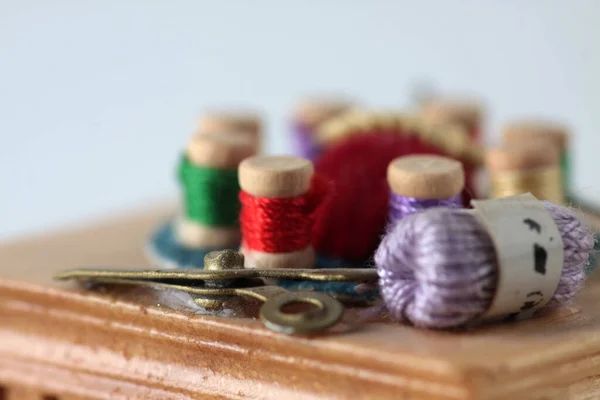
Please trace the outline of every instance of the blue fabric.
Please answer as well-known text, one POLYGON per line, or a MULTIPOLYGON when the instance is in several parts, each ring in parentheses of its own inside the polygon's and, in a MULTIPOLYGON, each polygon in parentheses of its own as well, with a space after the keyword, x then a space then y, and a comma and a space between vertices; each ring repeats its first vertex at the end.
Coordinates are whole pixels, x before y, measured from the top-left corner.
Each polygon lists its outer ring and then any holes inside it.
POLYGON ((204 256, 211 251, 224 249, 191 249, 180 245, 177 241, 173 228, 172 221, 168 221, 160 226, 153 234, 149 241, 150 248, 153 254, 160 259, 162 263, 183 268, 204 268, 204 256))
MULTIPOLYGON (((292 290, 297 290, 316 291, 333 294, 340 294, 348 296, 359 301, 372 301, 379 297, 379 292, 376 290, 358 294, 354 288, 358 283, 350 282, 325 282, 288 280, 281 280, 277 282, 279 286, 292 290)), ((318 256, 316 257, 316 269, 343 268, 366 268, 371 266, 366 263, 360 265, 350 264, 340 259, 334 259, 318 256)))
MULTIPOLYGON (((178 243, 174 232, 172 221, 169 221, 159 226, 149 239, 150 249, 155 256, 159 258, 162 264, 182 268, 204 268, 204 256, 211 251, 224 249, 210 249, 202 250, 186 248, 178 243)), ((302 280, 281 280, 276 283, 282 287, 292 290, 297 290, 316 291, 333 294, 340 294, 348 296, 359 301, 372 301, 378 298, 379 294, 377 290, 358 294, 354 288, 357 284, 352 282, 321 282, 302 280)), ((359 265, 350 264, 340 259, 333 259, 317 256, 316 261, 316 268, 363 268, 371 266, 365 264, 359 265)))

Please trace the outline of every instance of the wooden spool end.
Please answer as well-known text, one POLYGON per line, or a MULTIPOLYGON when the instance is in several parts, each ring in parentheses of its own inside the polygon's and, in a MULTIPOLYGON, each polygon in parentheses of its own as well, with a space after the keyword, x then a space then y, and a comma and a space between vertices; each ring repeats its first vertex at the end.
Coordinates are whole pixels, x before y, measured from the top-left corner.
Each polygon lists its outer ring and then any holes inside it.
POLYGON ((198 130, 201 133, 209 133, 229 131, 236 131, 240 132, 251 133, 258 136, 262 129, 262 119, 260 114, 254 111, 234 110, 217 110, 207 112, 201 116, 199 123, 198 130))
POLYGON ((349 99, 341 97, 327 97, 323 96, 321 97, 306 98, 298 102, 294 110, 294 120, 299 123, 311 129, 317 126, 326 120, 350 108, 354 105, 354 102, 349 99))
POLYGON ((188 144, 186 152, 190 162, 198 166, 202 166, 225 169, 236 169, 241 161, 256 154, 256 146, 252 139, 246 135, 242 135, 219 132, 212 132, 214 133, 196 134, 193 136, 188 144))
POLYGON ((272 198, 290 198, 300 196, 309 190, 314 169, 312 163, 308 160, 302 158, 290 156, 255 156, 244 160, 239 167, 239 180, 241 189, 254 196, 272 198))
POLYGON ((422 105, 420 114, 424 119, 436 124, 458 123, 467 127, 470 129, 480 125, 483 118, 483 103, 477 99, 459 98, 440 98, 431 100, 422 105))
POLYGON ((202 115, 199 121, 197 132, 201 134, 212 133, 226 133, 247 135, 251 137, 257 149, 261 147, 262 123, 262 118, 259 112, 239 110, 213 110, 202 115))
POLYGON ((558 165, 559 158, 558 151, 554 144, 547 141, 536 141, 519 144, 511 144, 489 149, 486 155, 486 165, 491 172, 529 170, 558 165))
POLYGON ((555 144, 560 151, 565 151, 568 147, 569 140, 570 136, 569 129, 565 126, 557 122, 537 120, 523 120, 512 122, 504 125, 502 131, 503 143, 519 145, 529 142, 537 142, 543 140, 548 140, 555 144))
POLYGON ((389 164, 387 172, 387 177, 391 190, 395 193, 402 196, 423 199, 446 199, 457 195, 463 190, 465 179, 463 167, 460 162, 446 157, 433 155, 412 155, 397 158, 389 164))
POLYGON ((175 231, 177 242, 185 247, 192 249, 201 249, 228 248, 238 245, 241 239, 241 235, 239 227, 204 226, 194 221, 189 220, 182 215, 175 220, 175 231))
POLYGON ((315 268, 315 253, 313 247, 309 246, 303 250, 286 253, 267 253, 244 248, 242 247, 241 251, 245 257, 245 268, 264 269, 286 268, 295 269, 310 269, 315 268))

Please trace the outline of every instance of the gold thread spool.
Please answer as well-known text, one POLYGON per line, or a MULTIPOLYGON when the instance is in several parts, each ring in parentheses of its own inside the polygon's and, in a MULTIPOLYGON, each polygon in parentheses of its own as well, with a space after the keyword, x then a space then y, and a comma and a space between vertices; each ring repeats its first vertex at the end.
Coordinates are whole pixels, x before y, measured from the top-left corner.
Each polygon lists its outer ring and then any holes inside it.
POLYGON ((557 122, 538 120, 519 120, 508 123, 503 126, 502 133, 503 143, 511 145, 530 141, 549 140, 556 145, 560 152, 566 151, 568 147, 570 135, 569 130, 567 127, 557 122))
MULTIPOLYGON (((230 170, 236 170, 242 160, 255 154, 255 144, 249 136, 240 134, 216 132, 214 133, 194 134, 188 144, 186 154, 190 162, 196 166, 230 170)), ((240 241, 240 227, 220 226, 205 226, 195 221, 187 219, 182 212, 175 221, 175 234, 178 242, 186 247, 200 249, 223 248, 234 246, 240 241)))
POLYGON ((531 142, 548 141, 557 147, 560 153, 561 161, 560 159, 563 187, 564 190, 568 190, 570 177, 569 154, 569 147, 570 135, 569 130, 566 126, 554 121, 544 120, 518 120, 503 125, 502 134, 503 143, 511 145, 515 144, 531 142))
POLYGON ((197 133, 202 134, 206 134, 223 133, 248 135, 253 142, 256 149, 255 153, 261 149, 261 137, 263 128, 261 115, 257 112, 248 110, 243 110, 226 109, 222 110, 216 110, 208 111, 201 116, 198 123, 197 133))
MULTIPOLYGON (((309 191, 314 168, 310 161, 299 157, 285 156, 255 156, 244 160, 239 166, 239 180, 241 189, 254 197, 279 198, 291 198, 301 196, 309 191)), ((304 249, 287 253, 269 253, 243 248, 243 237, 241 252, 246 256, 246 268, 268 269, 273 268, 295 268, 302 269, 315 267, 315 255, 311 244, 304 249)))
POLYGON ((561 184, 561 174, 558 162, 558 153, 554 146, 546 142, 530 143, 519 146, 509 145, 488 150, 486 161, 490 174, 491 197, 505 197, 529 192, 541 200, 547 200, 557 204, 564 204, 564 195, 561 184))

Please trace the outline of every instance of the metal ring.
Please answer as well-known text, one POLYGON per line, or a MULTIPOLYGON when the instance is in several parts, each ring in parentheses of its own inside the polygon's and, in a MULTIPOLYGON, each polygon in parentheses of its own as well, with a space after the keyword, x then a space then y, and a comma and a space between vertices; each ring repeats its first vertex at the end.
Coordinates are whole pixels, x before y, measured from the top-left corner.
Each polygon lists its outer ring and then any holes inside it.
POLYGON ((321 331, 334 325, 341 318, 344 309, 341 303, 330 296, 323 293, 315 292, 286 292, 267 300, 260 310, 260 317, 267 328, 279 332, 290 334, 306 334, 321 331), (304 303, 316 306, 318 308, 308 311, 294 314, 290 313, 286 313, 282 311, 283 307, 292 303, 304 303))

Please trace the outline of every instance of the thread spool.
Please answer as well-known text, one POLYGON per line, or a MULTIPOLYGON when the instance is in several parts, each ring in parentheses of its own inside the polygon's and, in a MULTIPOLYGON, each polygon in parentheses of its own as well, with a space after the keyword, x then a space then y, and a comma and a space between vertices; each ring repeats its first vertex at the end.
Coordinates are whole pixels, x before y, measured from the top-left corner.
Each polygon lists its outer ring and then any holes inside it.
MULTIPOLYGON (((383 239, 374 256, 380 278, 380 291, 387 309, 394 320, 411 323, 420 327, 440 329, 459 327, 471 323, 488 310, 494 296, 498 279, 497 257, 491 237, 475 215, 466 211, 436 208, 412 215, 398 222, 383 239)), ((552 298, 553 303, 564 303, 573 298, 585 280, 585 270, 589 264, 594 244, 593 235, 572 210, 544 201, 543 206, 555 222, 562 239, 564 250, 564 259, 560 280, 552 298)))
POLYGON ((181 211, 175 218, 159 225, 148 240, 145 252, 152 262, 164 268, 204 268, 204 257, 211 251, 239 246, 241 236, 238 225, 239 205, 238 197, 239 185, 237 181, 237 166, 241 160, 255 153, 255 145, 251 137, 247 135, 225 132, 214 132, 203 134, 197 134, 192 137, 180 161, 178 176, 182 184, 181 211))
POLYGON ((321 149, 315 138, 316 132, 316 128, 325 121, 349 109, 353 103, 348 99, 328 97, 315 97, 301 100, 296 106, 294 110, 293 125, 293 135, 297 154, 302 157, 313 160, 317 157, 321 149))
POLYGON ((560 123, 549 121, 523 121, 515 121, 507 124, 502 128, 503 143, 511 145, 517 145, 525 143, 536 143, 542 141, 548 141, 558 148, 560 159, 560 170, 561 168, 563 190, 568 193, 570 180, 570 169, 569 140, 570 134, 568 128, 560 123))
POLYGON ((237 134, 248 135, 254 143, 257 153, 261 148, 262 118, 258 112, 246 110, 212 110, 203 114, 199 120, 197 132, 201 134, 211 133, 209 134, 220 133, 237 134))
POLYGON ((439 98, 432 99, 423 103, 420 114, 425 120, 437 125, 450 125, 457 124, 465 128, 469 133, 470 138, 475 142, 481 143, 482 125, 484 112, 481 102, 473 99, 466 99, 454 98, 450 99, 439 98))
POLYGON ((505 197, 529 192, 541 200, 546 200, 559 204, 564 203, 564 196, 561 184, 561 175, 558 163, 558 154, 555 146, 545 141, 516 145, 508 145, 488 150, 486 157, 486 161, 490 176, 490 182, 491 198, 505 197))
POLYGON ((387 171, 387 179, 390 187, 389 220, 392 224, 405 217, 414 213, 428 208, 437 207, 459 208, 463 205, 461 193, 464 187, 465 179, 463 167, 460 162, 446 157, 433 155, 410 155, 394 159, 389 165, 387 171))
POLYGON ((237 221, 239 213, 237 167, 241 161, 255 153, 254 144, 251 138, 241 135, 221 133, 194 134, 188 145, 180 167, 180 178, 183 194, 182 214, 176 220, 176 236, 179 243, 185 247, 197 249, 220 249, 238 245, 240 239, 240 233, 237 221))
POLYGON ((302 158, 289 156, 256 156, 244 160, 239 167, 239 181, 241 188, 240 197, 242 208, 240 219, 242 232, 242 251, 246 258, 246 267, 251 268, 313 268, 315 259, 314 252, 311 244, 313 224, 316 212, 324 197, 324 188, 316 186, 313 176, 314 167, 310 161, 302 158))

